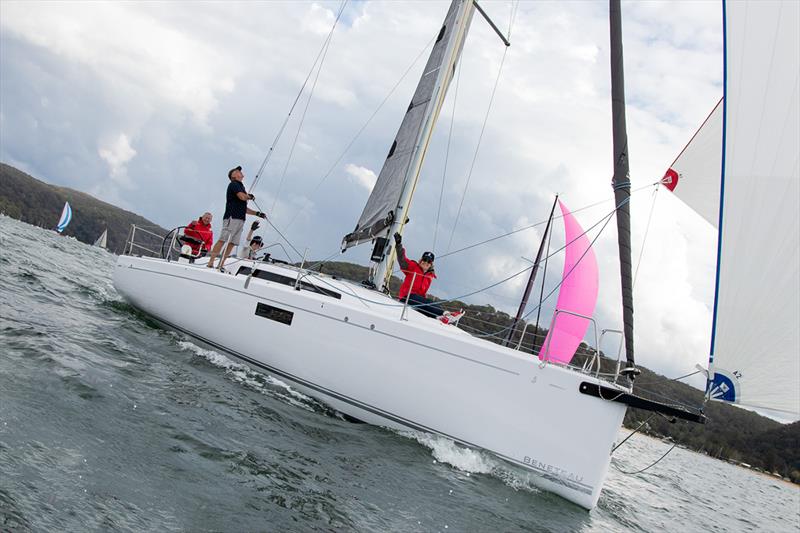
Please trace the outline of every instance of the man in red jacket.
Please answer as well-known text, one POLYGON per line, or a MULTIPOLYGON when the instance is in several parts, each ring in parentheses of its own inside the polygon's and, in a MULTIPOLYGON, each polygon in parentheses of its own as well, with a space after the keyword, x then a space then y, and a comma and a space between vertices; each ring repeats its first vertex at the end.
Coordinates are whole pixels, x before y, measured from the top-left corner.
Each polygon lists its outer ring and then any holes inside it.
POLYGON ((213 231, 211 226, 212 216, 211 212, 206 212, 196 220, 194 220, 187 225, 184 230, 184 235, 202 242, 202 244, 197 244, 190 242, 186 243, 191 246, 193 255, 197 256, 206 254, 210 249, 213 243, 213 231))
POLYGON ((445 311, 426 296, 428 290, 432 282, 436 277, 433 265, 435 257, 433 253, 429 251, 424 252, 419 261, 409 260, 402 245, 402 236, 395 232, 394 237, 399 265, 405 277, 398 293, 398 299, 403 302, 407 300, 409 304, 422 313, 433 318, 438 318, 446 324, 450 323, 455 324, 464 312, 451 313, 445 311))

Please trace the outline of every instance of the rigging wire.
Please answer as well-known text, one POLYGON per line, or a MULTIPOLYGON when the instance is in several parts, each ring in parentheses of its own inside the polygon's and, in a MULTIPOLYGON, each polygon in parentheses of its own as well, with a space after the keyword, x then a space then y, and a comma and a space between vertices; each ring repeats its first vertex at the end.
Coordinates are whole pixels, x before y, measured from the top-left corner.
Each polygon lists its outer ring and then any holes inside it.
MULTIPOLYGON (((546 224, 546 219, 511 231, 479 242, 468 245, 459 249, 447 252, 437 256, 441 259, 488 243, 541 225, 546 224)), ((610 201, 614 201, 614 197, 610 197, 603 200, 585 206, 572 211, 573 214, 601 205, 610 201)), ((631 194, 638 192, 649 187, 653 184, 649 184, 632 190, 631 194)), ((564 217, 562 215, 555 215, 553 221, 564 217)))
POLYGON ((435 253, 439 226, 439 224, 446 179, 454 122, 457 102, 458 92, 462 69, 459 61, 458 73, 454 90, 453 106, 449 130, 443 170, 442 175, 442 180, 434 229, 434 235, 432 249, 435 253))
MULTIPOLYGON (((482 140, 499 84, 509 47, 510 46, 506 46, 503 53, 497 75, 483 122, 473 157, 459 205, 458 209, 448 243, 447 250, 450 251, 455 231, 462 211, 465 198, 468 190, 482 140)), ((509 20, 509 26, 507 34, 507 38, 509 41, 517 13, 518 1, 512 7, 509 20)))
POLYGON ((271 213, 273 213, 282 189, 287 171, 290 163, 310 104, 326 57, 329 50, 334 30, 344 11, 348 0, 344 0, 328 36, 319 65, 304 108, 285 164, 283 169, 273 201, 271 209, 271 213))
POLYGON ((467 177, 463 193, 462 194, 459 206, 450 236, 447 247, 448 253, 451 247, 454 235, 460 216, 471 179, 486 126, 499 83, 502 71, 508 51, 508 46, 504 50, 497 76, 491 95, 479 136, 478 141, 467 177))
MULTIPOLYGON (((434 36, 425 46, 416 57, 379 105, 362 126, 315 186, 308 196, 310 198, 314 196, 325 181, 335 169, 339 163, 358 139, 367 127, 406 77, 433 42, 435 38, 434 36)), ((298 216, 306 210, 309 206, 305 206, 297 211, 285 228, 288 230, 296 220, 298 216)))
POLYGON ((658 192, 660 188, 658 183, 656 184, 652 196, 652 201, 641 246, 639 255, 633 277, 632 286, 635 288, 639 270, 643 256, 644 250, 648 235, 654 210, 658 192))
MULTIPOLYGON (((299 100, 303 93, 306 86, 323 54, 327 49, 334 30, 344 8, 344 4, 339 14, 313 63, 311 68, 298 93, 289 111, 265 157, 260 165, 253 182, 250 188, 251 192, 255 189, 269 160, 271 159, 274 149, 282 135, 285 128, 299 100)), ((348 0, 344 0, 345 5, 348 0)))

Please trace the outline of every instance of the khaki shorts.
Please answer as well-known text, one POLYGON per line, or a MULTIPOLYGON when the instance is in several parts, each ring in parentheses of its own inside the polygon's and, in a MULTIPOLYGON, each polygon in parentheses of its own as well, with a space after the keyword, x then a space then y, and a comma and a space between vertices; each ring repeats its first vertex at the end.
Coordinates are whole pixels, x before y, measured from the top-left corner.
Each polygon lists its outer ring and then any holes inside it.
POLYGON ((223 224, 219 239, 224 242, 228 242, 238 247, 241 236, 245 220, 239 219, 228 218, 223 220, 223 224))

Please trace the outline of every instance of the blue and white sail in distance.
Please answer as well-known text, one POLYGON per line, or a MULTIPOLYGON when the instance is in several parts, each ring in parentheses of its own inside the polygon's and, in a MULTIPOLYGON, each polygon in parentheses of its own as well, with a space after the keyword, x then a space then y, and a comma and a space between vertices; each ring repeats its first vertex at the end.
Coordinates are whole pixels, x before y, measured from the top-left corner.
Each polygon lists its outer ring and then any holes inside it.
POLYGON ((69 203, 65 202, 60 219, 57 225, 56 231, 61 234, 70 222, 72 218, 72 209, 69 203))
POLYGON ((716 289, 710 353, 707 398, 785 413, 795 419, 800 418, 800 219, 800 177, 797 148, 800 144, 800 2, 790 1, 724 2, 725 56, 724 97, 665 175, 663 183, 718 230, 716 289))

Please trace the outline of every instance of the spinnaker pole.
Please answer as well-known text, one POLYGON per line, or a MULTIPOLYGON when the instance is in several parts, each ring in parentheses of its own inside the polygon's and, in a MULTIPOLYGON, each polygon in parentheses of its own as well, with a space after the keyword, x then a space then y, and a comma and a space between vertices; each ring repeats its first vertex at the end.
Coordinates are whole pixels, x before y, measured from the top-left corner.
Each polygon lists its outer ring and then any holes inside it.
POLYGON ((624 331, 627 366, 622 372, 632 380, 637 372, 635 367, 634 350, 632 272, 630 226, 630 177, 626 126, 622 37, 622 30, 620 0, 610 0, 609 5, 610 37, 610 53, 612 108, 613 150, 614 171, 612 183, 615 197, 622 294, 624 331))

